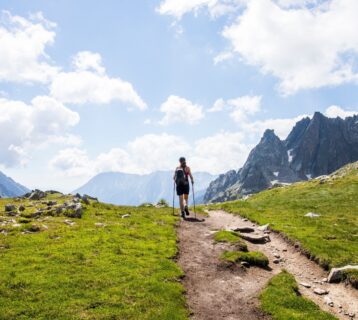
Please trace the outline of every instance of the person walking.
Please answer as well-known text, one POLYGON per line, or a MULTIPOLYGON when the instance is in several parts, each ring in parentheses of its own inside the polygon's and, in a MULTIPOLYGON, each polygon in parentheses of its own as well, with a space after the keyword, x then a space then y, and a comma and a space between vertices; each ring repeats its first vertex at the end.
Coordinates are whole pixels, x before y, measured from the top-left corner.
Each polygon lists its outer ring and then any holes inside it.
POLYGON ((190 176, 191 183, 194 184, 194 179, 189 166, 187 166, 185 157, 181 157, 179 160, 179 166, 175 170, 173 178, 175 182, 176 186, 176 191, 179 198, 181 214, 182 218, 185 218, 185 215, 189 215, 188 202, 190 189, 189 178, 190 176))

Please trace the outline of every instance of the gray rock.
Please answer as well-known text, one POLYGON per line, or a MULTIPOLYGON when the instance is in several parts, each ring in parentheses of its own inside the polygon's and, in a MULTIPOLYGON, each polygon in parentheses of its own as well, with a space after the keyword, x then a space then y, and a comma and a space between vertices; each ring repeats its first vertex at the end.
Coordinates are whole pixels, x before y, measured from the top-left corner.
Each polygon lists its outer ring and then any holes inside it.
POLYGON ((270 237, 267 235, 249 234, 240 234, 241 238, 250 242, 255 243, 265 243, 270 242, 270 237))
POLYGON ((21 212, 25 211, 25 206, 24 205, 20 205, 18 210, 21 212))
POLYGON ((314 213, 312 212, 310 212, 304 215, 306 217, 313 218, 320 217, 320 214, 314 213))
POLYGON ((269 229, 269 224, 267 224, 257 227, 258 230, 263 231, 268 231, 269 229))
POLYGON ((37 189, 33 191, 28 198, 31 200, 39 200, 46 197, 46 193, 40 190, 37 189))
POLYGON ((250 264, 248 262, 244 261, 242 261, 241 263, 241 267, 242 266, 246 268, 249 268, 250 266, 250 264))
POLYGON ((320 295, 324 295, 328 294, 328 291, 324 289, 319 288, 315 288, 313 291, 315 294, 320 295))
POLYGON ((329 296, 325 296, 324 299, 325 304, 330 305, 328 306, 333 307, 334 305, 334 304, 332 300, 329 296))
POLYGON ((274 259, 273 262, 275 264, 279 264, 280 263, 280 259, 274 259))
POLYGON ((5 207, 5 212, 9 212, 14 211, 16 210, 16 206, 12 204, 6 204, 5 207))
POLYGON ((311 285, 307 283, 303 282, 301 282, 300 285, 306 288, 311 288, 311 285))
POLYGON ((255 231, 255 229, 250 227, 238 227, 234 229, 233 230, 233 231, 245 233, 251 233, 255 231))
POLYGON ((332 268, 330 272, 327 280, 329 283, 338 282, 342 280, 343 272, 347 270, 357 270, 358 272, 358 266, 348 265, 340 268, 332 268))
POLYGON ((82 217, 83 209, 81 203, 75 203, 73 204, 69 204, 66 208, 65 212, 64 213, 65 216, 73 218, 80 218, 82 217))

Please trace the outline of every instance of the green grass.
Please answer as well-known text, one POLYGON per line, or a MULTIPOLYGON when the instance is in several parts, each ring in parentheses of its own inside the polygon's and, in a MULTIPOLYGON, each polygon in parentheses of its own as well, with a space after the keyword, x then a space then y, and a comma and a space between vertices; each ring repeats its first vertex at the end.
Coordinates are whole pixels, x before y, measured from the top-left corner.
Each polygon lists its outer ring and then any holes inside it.
POLYGON ((343 279, 348 281, 351 285, 357 289, 358 289, 358 270, 353 269, 349 269, 344 271, 343 272, 343 279))
POLYGON ((223 260, 235 263, 244 261, 249 263, 251 265, 255 266, 264 267, 264 268, 268 266, 269 262, 268 258, 261 252, 251 252, 231 251, 226 251, 222 254, 221 259, 223 260))
POLYGON ((209 207, 213 209, 222 209, 232 213, 240 215, 260 224, 270 223, 270 227, 274 230, 282 232, 292 241, 299 241, 302 248, 308 252, 313 258, 326 268, 351 264, 358 264, 358 207, 358 172, 356 168, 349 167, 342 169, 346 174, 321 184, 316 180, 294 184, 288 187, 269 190, 260 193, 253 196, 246 201, 242 200, 213 205, 209 207), (317 218, 303 217, 307 212, 314 212, 322 215, 317 218))
POLYGON ((220 230, 214 234, 214 241, 217 242, 224 242, 233 244, 241 251, 248 251, 246 243, 241 239, 239 234, 236 232, 232 231, 220 230))
POLYGON ((320 310, 318 306, 311 301, 301 296, 298 290, 298 286, 293 276, 286 271, 282 271, 281 273, 273 277, 269 282, 267 286, 260 295, 261 306, 262 310, 270 315, 273 320, 333 320, 338 318, 320 310))
MULTIPOLYGON (((70 219, 76 223, 72 226, 66 225, 64 216, 42 217, 43 221, 38 221, 34 218, 15 218, 22 226, 11 225, 0 227, 7 235, 0 234, 0 320, 46 319, 163 319, 188 319, 188 312, 185 306, 184 289, 178 280, 183 274, 172 259, 177 253, 175 226, 178 218, 173 216, 170 209, 122 207, 98 203, 87 205, 82 219, 70 219), (21 234, 34 224, 41 227, 41 231, 29 234, 21 234), (130 214, 130 218, 120 218, 125 214, 130 214), (95 226, 95 223, 103 223, 104 225, 95 226)), ((0 220, 5 221, 10 218, 2 211, 5 203, 21 204, 13 200, 0 199, 0 220)), ((69 199, 58 195, 50 196, 60 203, 69 199)), ((25 214, 34 211, 36 207, 26 207, 25 214)), ((31 201, 21 201, 30 206, 31 201)), ((41 206, 41 201, 32 204, 41 206)))

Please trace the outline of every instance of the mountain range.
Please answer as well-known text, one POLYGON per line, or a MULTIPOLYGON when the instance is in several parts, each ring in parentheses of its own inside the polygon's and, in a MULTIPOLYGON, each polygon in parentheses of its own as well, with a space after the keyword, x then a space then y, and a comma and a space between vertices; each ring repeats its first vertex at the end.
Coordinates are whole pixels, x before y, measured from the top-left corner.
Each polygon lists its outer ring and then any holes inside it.
POLYGON ((243 167, 237 171, 233 170, 221 175, 215 180, 211 182, 204 196, 204 202, 218 202, 236 199, 254 193, 282 184, 288 184, 299 181, 306 180, 331 173, 344 165, 358 160, 358 115, 343 119, 339 118, 328 118, 317 111, 312 118, 304 118, 296 124, 286 139, 282 141, 275 134, 273 130, 266 130, 258 145, 251 151, 243 167))
MULTIPOLYGON (((114 204, 129 205, 138 205, 149 202, 153 204, 164 198, 171 206, 173 199, 173 171, 157 171, 152 173, 143 175, 117 172, 111 172, 101 173, 95 176, 91 179, 83 186, 73 191, 73 193, 87 194, 91 196, 97 197, 100 201, 114 204)), ((193 173, 195 182, 194 186, 195 190, 196 203, 203 203, 203 199, 205 192, 211 181, 215 179, 217 176, 202 172, 193 173)), ((178 205, 177 197, 175 196, 176 205, 178 205)))
POLYGON ((4 173, 0 172, 0 197, 8 198, 11 197, 15 197, 20 196, 30 191, 28 189, 22 185, 16 182, 12 179, 4 174, 4 173))

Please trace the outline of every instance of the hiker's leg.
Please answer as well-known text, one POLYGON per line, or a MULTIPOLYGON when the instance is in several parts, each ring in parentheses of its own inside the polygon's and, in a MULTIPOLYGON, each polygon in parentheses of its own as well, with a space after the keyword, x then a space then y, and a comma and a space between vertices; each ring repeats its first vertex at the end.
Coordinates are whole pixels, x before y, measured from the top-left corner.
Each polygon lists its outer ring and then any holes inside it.
POLYGON ((179 197, 180 207, 181 212, 185 211, 184 210, 184 205, 185 207, 184 202, 184 195, 180 195, 179 197))
POLYGON ((188 200, 189 195, 188 194, 184 194, 185 204, 187 207, 189 205, 188 200))

